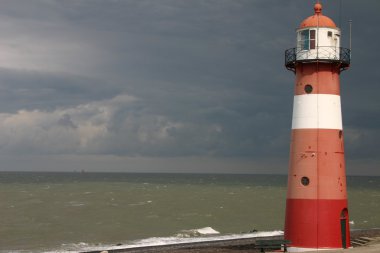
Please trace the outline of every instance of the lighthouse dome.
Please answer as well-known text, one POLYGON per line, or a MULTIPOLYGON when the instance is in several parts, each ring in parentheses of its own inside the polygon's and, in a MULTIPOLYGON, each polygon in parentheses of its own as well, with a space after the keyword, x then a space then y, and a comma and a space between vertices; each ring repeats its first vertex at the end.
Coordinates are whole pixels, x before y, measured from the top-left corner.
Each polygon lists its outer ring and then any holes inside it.
POLYGON ((333 20, 328 17, 323 15, 322 12, 322 6, 320 3, 316 3, 314 7, 314 11, 315 11, 314 15, 311 16, 302 21, 299 27, 300 29, 310 27, 325 27, 336 28, 336 25, 333 20))

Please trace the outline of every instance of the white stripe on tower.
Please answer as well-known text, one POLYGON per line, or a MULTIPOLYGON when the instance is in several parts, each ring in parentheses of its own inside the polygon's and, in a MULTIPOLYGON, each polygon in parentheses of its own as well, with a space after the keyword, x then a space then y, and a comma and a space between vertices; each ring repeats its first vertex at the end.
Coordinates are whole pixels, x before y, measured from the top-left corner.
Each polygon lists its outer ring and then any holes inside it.
POLYGON ((337 129, 342 130, 342 125, 341 104, 339 95, 323 94, 306 94, 304 95, 298 95, 294 96, 293 110, 292 129, 337 129))

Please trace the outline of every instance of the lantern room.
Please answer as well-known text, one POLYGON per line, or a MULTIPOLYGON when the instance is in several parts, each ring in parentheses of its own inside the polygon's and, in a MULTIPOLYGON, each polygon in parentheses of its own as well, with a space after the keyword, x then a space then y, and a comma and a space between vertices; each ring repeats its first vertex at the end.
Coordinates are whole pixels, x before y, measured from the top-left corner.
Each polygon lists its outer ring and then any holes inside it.
POLYGON ((285 64, 288 69, 294 71, 297 62, 313 62, 317 61, 324 62, 336 62, 340 65, 342 70, 346 69, 350 63, 350 49, 340 47, 341 33, 340 29, 336 25, 330 18, 322 14, 322 5, 318 3, 314 7, 314 15, 311 16, 302 21, 296 32, 296 47, 286 50, 285 55, 285 64))
POLYGON ((297 60, 329 59, 334 60, 338 60, 340 53, 340 29, 336 27, 335 23, 328 17, 322 14, 322 8, 321 4, 317 3, 314 7, 315 14, 305 19, 297 30, 297 60))

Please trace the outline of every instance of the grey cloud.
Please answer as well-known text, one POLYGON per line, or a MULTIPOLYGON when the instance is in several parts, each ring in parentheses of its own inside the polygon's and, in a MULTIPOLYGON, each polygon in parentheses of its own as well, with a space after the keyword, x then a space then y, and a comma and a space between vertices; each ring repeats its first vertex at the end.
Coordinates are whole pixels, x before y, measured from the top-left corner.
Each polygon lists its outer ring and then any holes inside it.
POLYGON ((65 127, 76 129, 77 127, 72 120, 69 114, 63 114, 61 118, 59 118, 57 122, 58 124, 59 125, 65 127))

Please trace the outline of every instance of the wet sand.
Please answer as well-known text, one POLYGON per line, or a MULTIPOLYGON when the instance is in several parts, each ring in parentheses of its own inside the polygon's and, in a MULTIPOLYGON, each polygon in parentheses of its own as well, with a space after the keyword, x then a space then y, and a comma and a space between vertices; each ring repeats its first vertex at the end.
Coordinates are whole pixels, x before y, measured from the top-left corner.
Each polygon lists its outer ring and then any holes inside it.
MULTIPOLYGON (((219 241, 194 243, 160 246, 146 247, 130 249, 123 249, 104 251, 102 253, 120 253, 124 252, 129 253, 148 253, 152 252, 159 253, 253 253, 260 252, 260 250, 254 248, 255 241, 264 238, 249 238, 245 239, 239 239, 219 241)), ((336 253, 340 252, 351 253, 380 253, 380 229, 370 229, 366 230, 361 230, 351 231, 351 241, 363 237, 367 237, 372 239, 371 241, 362 246, 344 250, 330 250, 327 252, 336 253)), ((282 239, 282 236, 274 236, 272 237, 264 237, 267 239, 282 239)), ((100 253, 101 251, 93 251, 90 253, 100 253)))

